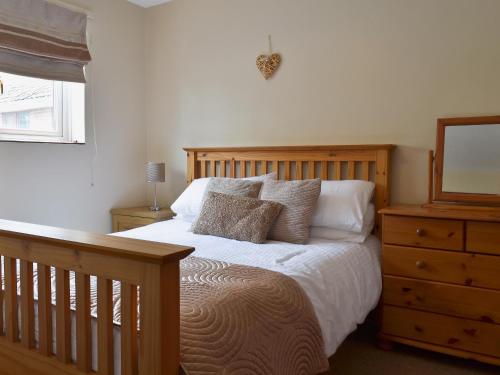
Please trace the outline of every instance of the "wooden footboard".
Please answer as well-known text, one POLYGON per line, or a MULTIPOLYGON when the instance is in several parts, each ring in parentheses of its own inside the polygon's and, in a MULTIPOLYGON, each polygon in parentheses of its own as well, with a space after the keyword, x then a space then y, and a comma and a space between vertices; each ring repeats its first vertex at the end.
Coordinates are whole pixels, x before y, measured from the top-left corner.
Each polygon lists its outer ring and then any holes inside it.
POLYGON ((192 252, 192 248, 103 235, 99 235, 22 223, 0 220, 0 253, 4 262, 3 289, 0 295, 0 320, 0 374, 42 374, 46 375, 65 374, 79 374, 92 372, 92 344, 90 301, 90 276, 97 276, 97 312, 98 374, 114 375, 114 346, 119 345, 121 353, 121 374, 159 375, 178 374, 180 353, 179 336, 180 310, 179 261, 192 252), (120 281, 121 305, 121 343, 114 343, 113 336, 112 281, 120 281), (76 331, 72 333, 69 272, 75 272, 76 290, 76 331), (51 267, 55 268, 56 278, 55 288, 56 298, 54 318, 50 277, 51 267), (35 307, 33 263, 37 264, 38 297, 35 307), (76 363, 72 361, 72 334, 76 336, 76 363), (17 276, 20 275, 20 294, 17 288, 17 276), (55 322, 55 338, 52 327, 53 317, 55 322), (38 313, 38 323, 36 327, 35 308, 38 313), (139 298, 141 303, 138 312, 137 305, 139 298), (139 335, 136 330, 139 317, 139 335), (53 351, 54 340, 57 347, 53 351))

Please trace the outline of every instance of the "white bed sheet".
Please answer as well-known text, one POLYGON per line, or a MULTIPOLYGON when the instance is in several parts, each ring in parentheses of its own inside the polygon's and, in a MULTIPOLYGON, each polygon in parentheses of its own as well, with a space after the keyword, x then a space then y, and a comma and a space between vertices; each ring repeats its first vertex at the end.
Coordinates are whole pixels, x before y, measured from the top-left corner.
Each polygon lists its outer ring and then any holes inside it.
POLYGON ((335 241, 323 239, 311 239, 307 245, 300 245, 273 241, 263 244, 256 244, 211 236, 197 235, 189 231, 190 223, 177 219, 173 219, 124 232, 116 233, 117 236, 190 246, 195 247, 194 256, 202 257, 237 264, 258 267, 282 273, 296 280, 308 296, 313 306, 321 328, 325 345, 325 352, 328 357, 333 355, 344 339, 364 321, 368 313, 377 305, 381 292, 382 286, 380 264, 380 243, 376 237, 371 236, 362 244, 335 241))

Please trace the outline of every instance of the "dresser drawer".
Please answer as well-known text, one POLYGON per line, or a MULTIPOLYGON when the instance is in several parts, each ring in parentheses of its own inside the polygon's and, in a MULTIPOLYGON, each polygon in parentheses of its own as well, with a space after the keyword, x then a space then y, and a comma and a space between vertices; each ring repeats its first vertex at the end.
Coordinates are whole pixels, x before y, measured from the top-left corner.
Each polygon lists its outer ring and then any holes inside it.
POLYGON ((462 285, 495 289, 500 290, 500 257, 486 255, 482 255, 406 247, 395 246, 391 245, 384 245, 382 256, 383 271, 385 275, 400 276, 419 279, 431 280, 462 285))
POLYGON ((408 338, 437 345, 500 357, 500 325, 486 323, 447 316, 443 315, 396 307, 388 306, 384 306, 383 313, 383 333, 396 336, 408 338))
POLYGON ((472 252, 486 253, 491 254, 500 255, 500 223, 472 222, 466 222, 467 233, 466 250, 472 252))
POLYGON ((384 243, 419 247, 462 251, 464 238, 463 233, 464 222, 460 221, 399 216, 385 215, 383 225, 383 239, 384 243))
POLYGON ((450 315, 486 322, 500 324, 500 291, 440 283, 440 282, 425 281, 393 276, 384 276, 383 297, 384 304, 394 305, 450 315))

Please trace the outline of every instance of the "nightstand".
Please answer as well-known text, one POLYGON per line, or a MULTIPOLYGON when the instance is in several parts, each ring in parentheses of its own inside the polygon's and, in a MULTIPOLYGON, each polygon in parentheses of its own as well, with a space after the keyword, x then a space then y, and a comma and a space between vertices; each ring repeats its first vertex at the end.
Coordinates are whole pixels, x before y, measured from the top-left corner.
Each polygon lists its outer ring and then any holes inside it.
POLYGON ((136 207, 134 208, 116 208, 111 210, 112 220, 112 228, 113 232, 120 232, 163 221, 171 219, 175 214, 168 208, 163 208, 158 211, 152 211, 147 207, 136 207))

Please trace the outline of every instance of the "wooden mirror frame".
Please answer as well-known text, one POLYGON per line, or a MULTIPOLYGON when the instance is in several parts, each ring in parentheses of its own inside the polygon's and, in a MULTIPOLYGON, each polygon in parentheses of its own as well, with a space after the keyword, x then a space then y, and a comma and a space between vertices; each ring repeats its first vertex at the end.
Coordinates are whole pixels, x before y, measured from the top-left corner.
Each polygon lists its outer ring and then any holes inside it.
POLYGON ((446 192, 442 190, 443 177, 444 159, 445 133, 446 127, 465 125, 487 125, 500 124, 500 116, 485 116, 483 117, 474 117, 446 118, 438 119, 437 124, 437 139, 436 144, 435 171, 435 201, 444 202, 463 203, 485 205, 500 205, 500 195, 488 194, 463 193, 457 192, 446 192))

